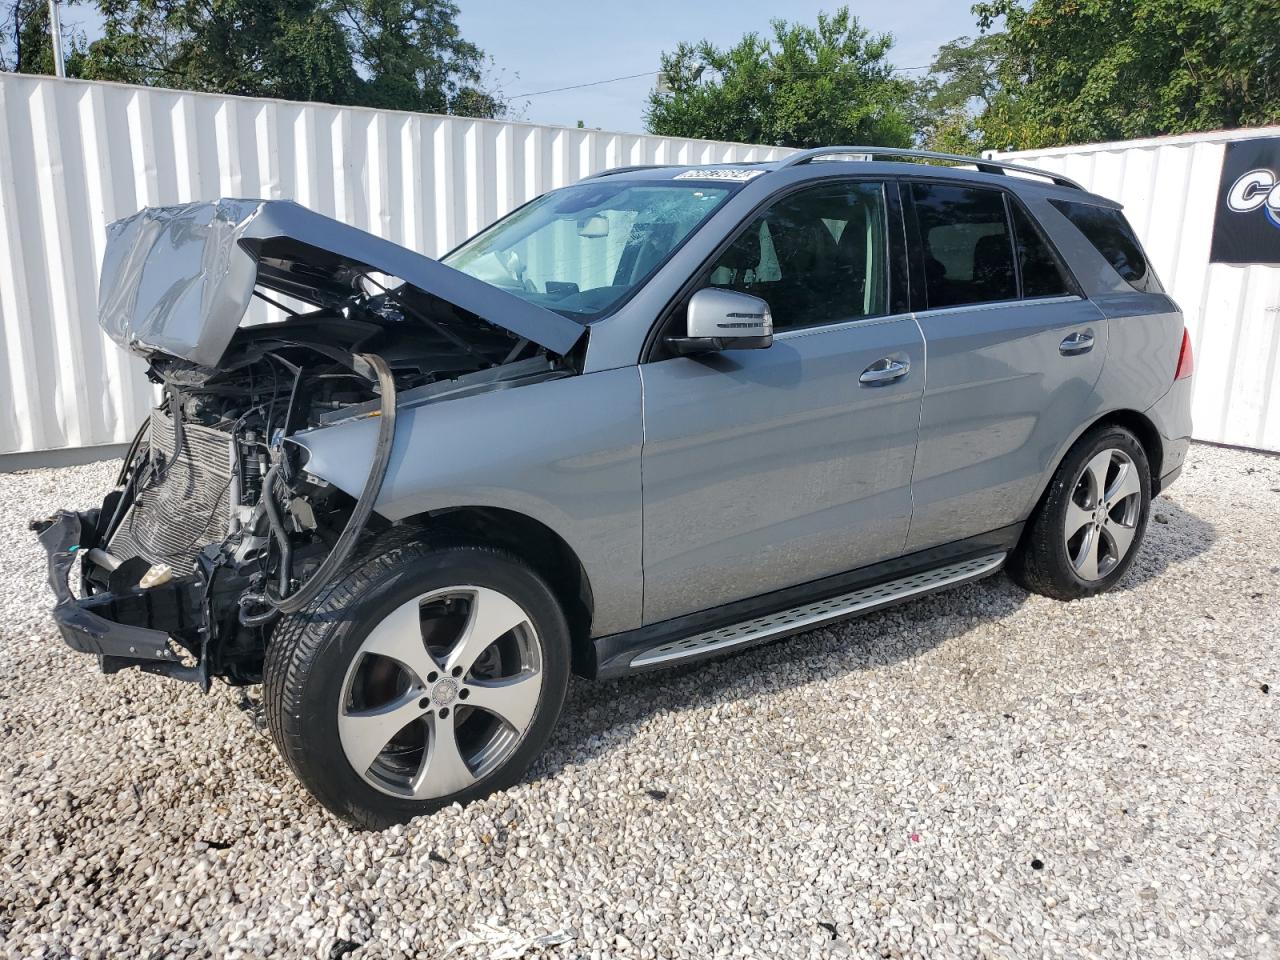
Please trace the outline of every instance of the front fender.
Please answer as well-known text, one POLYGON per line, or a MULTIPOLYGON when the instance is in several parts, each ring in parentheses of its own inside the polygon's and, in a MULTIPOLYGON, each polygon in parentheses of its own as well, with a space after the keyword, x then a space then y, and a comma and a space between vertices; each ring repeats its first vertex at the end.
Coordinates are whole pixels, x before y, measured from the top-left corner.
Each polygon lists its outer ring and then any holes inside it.
MULTIPOLYGON (((461 507, 492 507, 515 511, 543 523, 562 537, 582 562, 595 593, 594 633, 611 633, 640 626, 642 590, 640 457, 643 432, 639 371, 633 366, 426 404, 400 406, 389 467, 374 510, 392 522, 433 511, 461 507)), ((364 485, 379 429, 377 417, 363 417, 295 434, 290 441, 306 451, 304 470, 356 497, 364 485)))

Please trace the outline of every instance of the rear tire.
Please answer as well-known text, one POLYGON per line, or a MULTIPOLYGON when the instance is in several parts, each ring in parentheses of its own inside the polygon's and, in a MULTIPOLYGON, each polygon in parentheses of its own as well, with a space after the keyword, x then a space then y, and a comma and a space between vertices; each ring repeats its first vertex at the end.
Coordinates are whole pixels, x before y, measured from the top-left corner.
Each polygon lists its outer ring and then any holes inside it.
POLYGON ((435 546, 404 539, 378 540, 336 577, 332 586, 300 613, 281 619, 269 644, 264 669, 264 695, 268 721, 277 749, 303 784, 327 809, 355 826, 376 830, 458 802, 465 803, 517 783, 547 741, 563 704, 570 667, 570 634, 557 600, 541 578, 508 552, 475 543, 435 546))
POLYGON ((1088 432, 1067 452, 1006 567, 1012 579, 1025 589, 1061 600, 1071 600, 1095 595, 1111 588, 1125 575, 1141 544, 1148 520, 1151 496, 1150 469, 1144 448, 1134 434, 1120 426, 1104 425, 1088 432))

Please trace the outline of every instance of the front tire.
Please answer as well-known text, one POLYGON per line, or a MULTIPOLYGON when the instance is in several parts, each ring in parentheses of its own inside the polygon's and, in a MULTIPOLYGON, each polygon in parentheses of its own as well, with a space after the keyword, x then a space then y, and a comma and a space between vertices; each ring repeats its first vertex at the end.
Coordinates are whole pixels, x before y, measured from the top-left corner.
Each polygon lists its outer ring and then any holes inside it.
POLYGON ((1011 578, 1023 588, 1057 599, 1068 600, 1092 596, 1111 588, 1125 575, 1141 544, 1148 520, 1151 497, 1150 469, 1144 448, 1136 436, 1123 427, 1103 425, 1086 433, 1070 450, 1054 475, 1007 566, 1011 578))
POLYGON ((329 810, 358 827, 379 829, 457 802, 469 802, 516 783, 548 740, 564 700, 570 667, 569 630, 553 593, 533 571, 507 552, 481 545, 432 546, 412 541, 383 541, 355 560, 310 607, 279 622, 269 645, 263 676, 268 721, 278 750, 306 788, 329 810))

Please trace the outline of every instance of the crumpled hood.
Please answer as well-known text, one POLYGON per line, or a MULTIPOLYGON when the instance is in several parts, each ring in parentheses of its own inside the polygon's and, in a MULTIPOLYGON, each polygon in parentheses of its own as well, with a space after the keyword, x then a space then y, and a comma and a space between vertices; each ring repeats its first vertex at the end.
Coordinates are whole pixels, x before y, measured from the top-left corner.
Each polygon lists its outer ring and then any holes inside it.
POLYGON ((284 200, 224 199, 146 209, 110 225, 99 290, 99 322, 116 343, 146 357, 158 352, 216 367, 244 316, 256 286, 320 307, 336 307, 361 292, 359 278, 370 271, 397 277, 418 290, 563 356, 584 334, 582 325, 396 244, 284 200))

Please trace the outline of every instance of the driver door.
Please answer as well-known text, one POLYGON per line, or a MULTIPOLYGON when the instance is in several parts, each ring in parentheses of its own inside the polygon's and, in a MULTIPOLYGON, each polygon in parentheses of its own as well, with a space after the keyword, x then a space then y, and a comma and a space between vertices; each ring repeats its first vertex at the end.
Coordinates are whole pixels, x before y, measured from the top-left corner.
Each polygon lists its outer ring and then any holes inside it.
POLYGON ((740 290, 766 299, 775 320, 771 348, 658 358, 641 366, 644 417, 643 480, 644 622, 648 624, 839 573, 900 554, 911 518, 911 482, 924 380, 924 349, 920 329, 905 309, 905 247, 895 184, 849 180, 802 188, 774 202, 745 227, 705 273, 702 284, 740 290))

